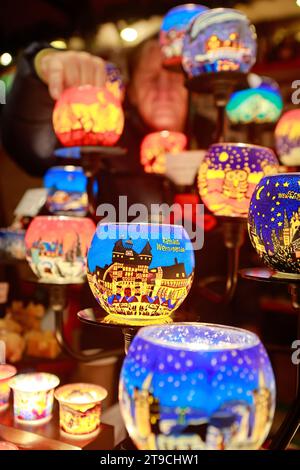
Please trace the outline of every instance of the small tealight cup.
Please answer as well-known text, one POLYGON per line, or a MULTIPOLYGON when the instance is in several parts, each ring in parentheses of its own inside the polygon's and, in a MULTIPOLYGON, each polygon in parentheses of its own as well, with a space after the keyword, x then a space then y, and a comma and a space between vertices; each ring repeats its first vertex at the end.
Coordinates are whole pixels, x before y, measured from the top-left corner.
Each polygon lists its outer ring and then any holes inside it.
POLYGON ((15 421, 25 424, 42 424, 49 421, 52 417, 54 390, 59 384, 60 380, 56 375, 45 373, 28 373, 18 375, 10 382, 10 386, 13 390, 14 400, 14 417, 15 421))
POLYGON ((17 371, 15 367, 7 364, 0 364, 0 412, 5 410, 7 409, 9 405, 10 385, 10 380, 15 375, 17 371))
POLYGON ((75 383, 59 387, 55 392, 55 397, 59 403, 59 411, 60 429, 62 434, 66 434, 70 437, 76 437, 80 438, 87 437, 91 437, 98 434, 100 428, 100 424, 102 401, 107 397, 107 392, 103 387, 91 384, 79 383, 75 383))

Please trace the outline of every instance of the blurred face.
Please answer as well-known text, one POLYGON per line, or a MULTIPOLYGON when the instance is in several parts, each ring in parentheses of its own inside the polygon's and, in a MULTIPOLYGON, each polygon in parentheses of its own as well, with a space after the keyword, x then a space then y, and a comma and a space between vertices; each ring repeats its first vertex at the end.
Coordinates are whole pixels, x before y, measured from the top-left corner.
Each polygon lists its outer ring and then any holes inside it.
POLYGON ((130 100, 137 108, 140 115, 146 124, 155 130, 183 131, 187 115, 188 103, 188 93, 184 85, 184 74, 167 71, 162 67, 162 56, 158 42, 153 40, 146 43, 144 47, 129 88, 129 96, 130 100))

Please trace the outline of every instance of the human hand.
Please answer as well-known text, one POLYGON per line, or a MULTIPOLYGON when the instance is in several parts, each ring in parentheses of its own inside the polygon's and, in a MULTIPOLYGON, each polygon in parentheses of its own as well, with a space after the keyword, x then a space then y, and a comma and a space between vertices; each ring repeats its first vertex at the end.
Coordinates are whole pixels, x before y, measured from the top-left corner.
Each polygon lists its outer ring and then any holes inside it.
POLYGON ((35 68, 39 76, 48 86, 49 94, 54 100, 58 99, 65 88, 88 84, 101 87, 105 84, 106 76, 105 61, 98 57, 92 55, 86 52, 68 51, 57 51, 50 49, 39 51, 35 59, 35 68))

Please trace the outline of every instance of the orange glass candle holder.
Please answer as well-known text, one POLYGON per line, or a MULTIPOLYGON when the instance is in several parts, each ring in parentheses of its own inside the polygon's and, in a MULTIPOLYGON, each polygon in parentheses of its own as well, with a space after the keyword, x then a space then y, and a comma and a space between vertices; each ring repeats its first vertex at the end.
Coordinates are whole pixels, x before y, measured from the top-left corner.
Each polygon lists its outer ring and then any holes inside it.
POLYGON ((75 383, 59 387, 55 392, 55 397, 59 403, 59 412, 60 428, 63 435, 65 433, 74 437, 90 436, 98 433, 100 428, 101 408, 101 403, 107 397, 107 392, 103 387, 91 384, 79 383, 75 383))
POLYGON ((150 173, 164 174, 166 169, 166 153, 175 154, 184 150, 187 145, 187 138, 184 133, 164 130, 163 131, 153 132, 145 136, 141 145, 140 155, 141 163, 144 167, 145 172, 150 173))
POLYGON ((27 373, 18 375, 10 381, 10 386, 13 390, 14 396, 14 420, 26 424, 39 424, 47 422, 51 419, 53 406, 54 388, 58 386, 60 381, 58 377, 52 374, 44 373, 27 373))
POLYGON ((3 411, 8 408, 9 404, 10 386, 10 379, 15 375, 17 371, 15 367, 12 366, 7 364, 2 364, 4 365, 0 365, 0 412, 3 411))

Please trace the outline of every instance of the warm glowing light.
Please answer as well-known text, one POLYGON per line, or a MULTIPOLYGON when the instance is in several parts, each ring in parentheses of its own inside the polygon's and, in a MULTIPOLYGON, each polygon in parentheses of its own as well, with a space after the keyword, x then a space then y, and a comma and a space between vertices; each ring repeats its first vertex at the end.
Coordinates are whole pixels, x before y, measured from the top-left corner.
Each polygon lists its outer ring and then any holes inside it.
POLYGON ((277 152, 280 160, 284 165, 289 166, 300 166, 300 109, 295 109, 286 112, 282 116, 278 122, 275 131, 275 143, 277 152))
POLYGON ((107 395, 107 391, 103 388, 96 385, 80 383, 74 383, 58 388, 55 392, 55 398, 59 401, 60 426, 61 432, 80 437, 93 434, 99 432, 101 413, 101 404, 107 395))
POLYGON ((25 235, 26 257, 32 270, 39 279, 45 282, 60 283, 81 283, 85 281, 86 271, 86 257, 87 251, 96 228, 94 223, 91 219, 87 218, 60 216, 36 216, 29 226, 25 235))
POLYGON ((10 53, 6 52, 4 53, 0 56, 0 61, 1 65, 6 66, 8 66, 12 61, 12 57, 10 53))
POLYGON ((137 39, 138 35, 138 34, 135 28, 131 27, 127 27, 123 29, 122 29, 120 33, 121 38, 125 41, 128 42, 133 42, 137 39))
POLYGON ((66 41, 59 39, 58 40, 54 40, 50 42, 50 45, 55 48, 60 49, 65 49, 67 48, 67 44, 66 41))
POLYGON ((156 173, 161 174, 165 173, 166 167, 166 154, 168 153, 175 154, 184 150, 187 144, 187 137, 183 133, 164 130, 159 132, 154 132, 146 135, 141 144, 141 162, 144 167, 144 170, 148 173, 156 173))
POLYGON ((247 217, 251 197, 256 185, 263 176, 276 173, 279 166, 274 152, 268 148, 247 144, 222 143, 212 145, 209 149, 200 167, 198 175, 198 185, 201 198, 208 209, 218 216, 241 217, 247 217))
POLYGON ((94 296, 104 310, 110 315, 110 319, 122 320, 126 324, 134 322, 138 323, 147 321, 151 323, 159 318, 163 320, 170 316, 182 303, 190 290, 193 281, 194 263, 194 254, 190 240, 183 226, 169 225, 131 223, 127 224, 103 224, 99 223, 88 253, 88 281, 94 296))
POLYGON ((264 262, 269 266, 277 271, 292 274, 300 274, 300 259, 299 255, 300 229, 300 173, 284 173, 268 177, 264 177, 257 186, 251 200, 248 223, 250 239, 254 247, 264 262))
POLYGON ((105 87, 101 88, 86 85, 75 88, 70 88, 65 90, 55 105, 53 115, 53 125, 56 134, 61 143, 65 146, 111 146, 115 144, 119 138, 123 130, 124 122, 124 115, 120 101, 117 96, 112 93, 105 87))
POLYGON ((300 6, 300 0, 296 0, 296 4, 299 8, 300 6))
POLYGON ((0 412, 4 410, 9 406, 10 384, 10 379, 17 373, 16 368, 10 365, 4 364, 0 365, 0 412))
POLYGON ((10 386, 13 390, 14 400, 14 419, 25 424, 40 424, 48 421, 51 419, 52 415, 54 392, 54 388, 57 387, 60 381, 58 377, 52 374, 44 373, 28 373, 18 375, 10 382, 10 386))
POLYGON ((133 340, 124 361, 120 377, 119 394, 120 407, 128 433, 140 450, 186 449, 193 450, 259 449, 266 438, 271 426, 275 409, 275 382, 271 364, 265 349, 256 335, 248 331, 226 326, 195 323, 142 327, 133 340))

